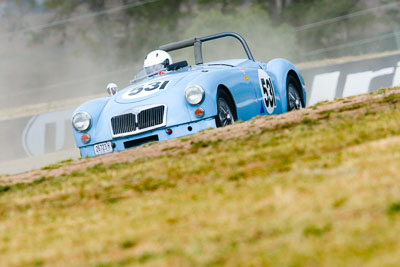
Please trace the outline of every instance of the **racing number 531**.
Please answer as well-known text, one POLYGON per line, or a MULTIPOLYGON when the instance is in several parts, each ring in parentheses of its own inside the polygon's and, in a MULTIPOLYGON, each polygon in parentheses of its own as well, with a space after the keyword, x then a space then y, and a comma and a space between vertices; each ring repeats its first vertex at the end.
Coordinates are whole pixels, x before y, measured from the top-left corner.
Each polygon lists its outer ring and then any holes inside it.
POLYGON ((145 91, 152 91, 157 89, 161 90, 165 89, 168 84, 171 81, 159 81, 155 82, 149 83, 139 87, 135 88, 130 91, 128 95, 131 96, 137 95, 138 94, 144 90, 145 91))

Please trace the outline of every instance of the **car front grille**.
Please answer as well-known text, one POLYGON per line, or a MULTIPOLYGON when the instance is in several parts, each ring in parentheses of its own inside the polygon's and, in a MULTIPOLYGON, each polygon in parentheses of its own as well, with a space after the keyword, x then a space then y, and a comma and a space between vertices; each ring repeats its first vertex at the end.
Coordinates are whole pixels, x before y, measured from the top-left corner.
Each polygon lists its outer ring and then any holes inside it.
POLYGON ((113 137, 117 137, 131 135, 140 133, 154 129, 165 125, 165 117, 166 105, 158 105, 160 106, 145 107, 141 107, 131 112, 124 114, 112 117, 111 120, 111 126, 113 134, 113 137))
POLYGON ((136 129, 136 115, 131 113, 127 113, 129 114, 125 114, 114 117, 111 120, 112 127, 114 135, 125 134, 123 133, 132 132, 136 129))
POLYGON ((163 106, 160 106, 144 110, 139 113, 138 116, 138 126, 139 130, 145 129, 151 127, 162 124, 163 122, 164 115, 164 111, 165 107, 163 106))

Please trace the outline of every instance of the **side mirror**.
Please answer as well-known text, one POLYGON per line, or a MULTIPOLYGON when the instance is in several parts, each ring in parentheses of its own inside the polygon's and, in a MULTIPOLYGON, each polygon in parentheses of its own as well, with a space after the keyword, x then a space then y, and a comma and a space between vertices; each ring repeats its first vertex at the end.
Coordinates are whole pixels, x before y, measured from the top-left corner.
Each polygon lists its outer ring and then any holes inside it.
POLYGON ((118 91, 118 86, 114 83, 109 83, 107 86, 106 90, 109 95, 111 96, 115 95, 118 91))

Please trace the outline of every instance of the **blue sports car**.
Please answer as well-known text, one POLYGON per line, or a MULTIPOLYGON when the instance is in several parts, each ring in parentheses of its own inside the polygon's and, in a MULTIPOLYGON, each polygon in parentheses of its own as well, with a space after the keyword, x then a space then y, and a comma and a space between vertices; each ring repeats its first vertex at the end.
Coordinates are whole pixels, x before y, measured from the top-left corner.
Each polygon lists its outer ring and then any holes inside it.
POLYGON ((237 33, 227 32, 199 38, 195 38, 164 45, 148 54, 144 62, 144 69, 125 89, 118 91, 116 84, 109 84, 107 90, 110 96, 96 99, 84 103, 75 110, 72 119, 74 137, 82 157, 90 157, 127 149, 149 142, 166 140, 193 134, 205 129, 229 125, 239 120, 246 121, 256 116, 278 114, 304 107, 306 102, 305 84, 301 75, 293 64, 283 59, 273 59, 266 64, 255 61, 245 40, 237 33), (240 41, 248 58, 208 62, 203 62, 202 43, 225 37, 233 37, 240 41), (194 46, 195 65, 191 66, 185 61, 173 63, 168 52, 194 46))

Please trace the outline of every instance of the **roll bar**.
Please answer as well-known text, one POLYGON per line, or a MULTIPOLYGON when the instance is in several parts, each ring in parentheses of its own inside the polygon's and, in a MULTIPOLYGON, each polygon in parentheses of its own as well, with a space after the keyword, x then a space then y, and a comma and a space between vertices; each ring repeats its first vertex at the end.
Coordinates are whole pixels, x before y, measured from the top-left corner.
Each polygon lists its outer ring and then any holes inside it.
POLYGON ((232 32, 224 32, 216 34, 198 38, 193 38, 164 45, 158 48, 167 52, 185 48, 187 47, 194 46, 194 50, 195 62, 196 65, 203 64, 202 47, 202 43, 205 42, 226 37, 233 37, 240 41, 248 57, 248 59, 254 61, 252 54, 246 42, 243 37, 236 33, 232 32))

